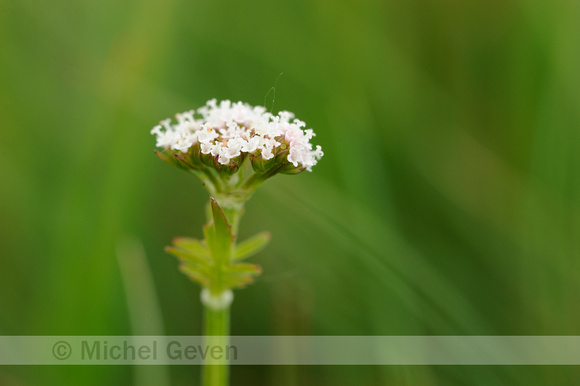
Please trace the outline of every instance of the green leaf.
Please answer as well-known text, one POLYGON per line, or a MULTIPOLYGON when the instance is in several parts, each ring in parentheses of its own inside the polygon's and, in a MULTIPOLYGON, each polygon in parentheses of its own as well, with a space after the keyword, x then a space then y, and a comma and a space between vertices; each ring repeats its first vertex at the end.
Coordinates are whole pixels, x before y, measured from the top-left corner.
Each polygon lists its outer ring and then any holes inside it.
POLYGON ((234 261, 239 261, 249 257, 256 254, 265 248, 269 241, 271 236, 269 232, 262 232, 248 239, 236 246, 232 259, 234 261))
POLYGON ((196 239, 184 237, 178 237, 173 239, 173 244, 177 247, 188 251, 197 256, 210 262, 211 258, 210 252, 207 246, 204 242, 196 239))
POLYGON ((220 242, 224 244, 231 244, 233 240, 231 229, 231 225, 227 222, 227 218, 219 205, 216 200, 212 197, 210 197, 213 219, 217 237, 220 242))
POLYGON ((207 278, 211 278, 212 276, 212 271, 210 266, 208 265, 199 265, 191 263, 187 261, 181 260, 181 262, 180 266, 185 267, 190 271, 195 271, 207 277, 207 278))
POLYGON ((226 273, 236 275, 258 275, 262 273, 262 270, 260 266, 255 264, 241 263, 228 266, 225 268, 226 273))
POLYGON ((190 279, 199 283, 204 287, 208 287, 210 283, 210 281, 208 277, 204 274, 198 271, 191 266, 186 264, 179 265, 179 269, 190 278, 190 279))
POLYGON ((204 227, 204 233, 207 245, 216 264, 224 264, 230 261, 231 247, 234 239, 231 232, 231 227, 228 223, 226 218, 223 212, 214 198, 210 197, 211 208, 213 220, 204 227))
POLYGON ((200 265, 204 265, 207 266, 209 262, 206 258, 193 253, 189 250, 169 246, 165 247, 165 251, 174 255, 188 262, 200 265))
POLYGON ((232 288, 236 287, 239 288, 243 288, 247 286, 248 284, 252 284, 254 282, 254 278, 251 276, 243 275, 245 276, 232 276, 227 278, 226 280, 226 284, 228 288, 232 288))

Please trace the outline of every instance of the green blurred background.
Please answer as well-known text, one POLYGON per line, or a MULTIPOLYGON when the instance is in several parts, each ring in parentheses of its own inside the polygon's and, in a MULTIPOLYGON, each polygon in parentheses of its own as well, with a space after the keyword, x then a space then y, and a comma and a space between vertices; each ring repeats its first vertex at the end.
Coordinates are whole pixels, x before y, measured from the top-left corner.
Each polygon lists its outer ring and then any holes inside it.
MULTIPOLYGON (((198 288, 177 271, 175 259, 162 251, 175 235, 200 237, 206 194, 194 178, 153 156, 154 139, 148 132, 160 119, 200 106, 213 97, 292 111, 314 129, 326 155, 310 174, 276 177, 261 188, 248 205, 242 224, 242 237, 267 229, 274 235, 270 246, 253 260, 265 268, 257 284, 235 294, 232 334, 241 335, 580 335, 580 3, 573 1, 453 0, 372 1, 286 0, 270 2, 146 0, 134 1, 0 0, 0 335, 119 335, 136 334, 198 335, 202 329, 198 288)), ((240 366, 232 369, 233 385, 420 385, 577 384, 580 371, 573 367, 403 367, 240 366)), ((0 385, 103 384, 197 385, 199 367, 60 367, 0 367, 0 385)))

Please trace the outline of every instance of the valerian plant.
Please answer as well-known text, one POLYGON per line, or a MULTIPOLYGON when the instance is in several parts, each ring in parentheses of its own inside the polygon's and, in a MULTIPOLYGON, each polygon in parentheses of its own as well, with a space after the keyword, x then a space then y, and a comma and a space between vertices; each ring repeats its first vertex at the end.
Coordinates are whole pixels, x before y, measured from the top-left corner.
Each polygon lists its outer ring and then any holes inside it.
MULTIPOLYGON (((155 152, 163 161, 190 172, 200 180, 210 195, 207 211, 208 222, 203 228, 203 240, 184 237, 176 238, 166 251, 179 258, 181 271, 202 287, 201 298, 205 312, 204 334, 209 345, 227 345, 229 330, 229 310, 233 297, 232 288, 242 288, 252 282, 261 272, 259 265, 242 262, 263 249, 270 239, 269 232, 264 232, 239 243, 237 239, 239 223, 244 210, 244 205, 262 183, 277 174, 296 174, 306 171, 311 171, 323 154, 320 146, 313 147, 310 141, 315 135, 312 129, 304 129, 306 124, 285 110, 274 116, 261 106, 253 107, 242 102, 232 103, 228 99, 219 103, 214 99, 199 109, 177 114, 175 123, 170 119, 163 120, 150 131, 156 136, 158 148, 155 152)), ((227 360, 208 358, 202 373, 203 384, 220 386, 228 384, 227 360)))

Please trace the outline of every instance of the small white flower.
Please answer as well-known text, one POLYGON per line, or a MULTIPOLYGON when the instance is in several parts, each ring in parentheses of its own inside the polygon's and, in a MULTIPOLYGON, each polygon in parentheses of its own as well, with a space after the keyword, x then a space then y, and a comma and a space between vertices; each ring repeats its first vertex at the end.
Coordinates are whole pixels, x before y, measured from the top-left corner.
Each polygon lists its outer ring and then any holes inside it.
POLYGON ((212 143, 208 142, 202 142, 200 145, 200 149, 202 154, 210 154, 214 146, 212 143))
POLYGON ((230 158, 234 158, 240 155, 241 154, 241 150, 243 146, 245 141, 241 138, 238 137, 228 140, 227 146, 228 152, 230 158))
POLYGON ((182 152, 187 152, 192 145, 196 142, 196 137, 197 137, 196 133, 183 132, 179 133, 175 133, 178 134, 176 141, 174 143, 171 147, 172 149, 181 151, 182 152))
POLYGON ((210 154, 215 157, 221 154, 222 152, 222 143, 215 143, 214 145, 213 143, 211 150, 210 149, 210 154))
POLYGON ((200 129, 197 133, 197 138, 200 143, 206 143, 213 142, 217 137, 218 139, 219 135, 213 128, 206 124, 200 124, 200 129))
POLYGON ((171 119, 169 118, 166 119, 161 121, 160 124, 167 130, 165 131, 170 131, 172 130, 171 123, 171 119))
POLYGON ((219 150, 218 162, 223 165, 225 165, 229 164, 230 160, 230 159, 227 153, 227 149, 223 147, 222 146, 219 150))
POLYGON ((295 147, 291 147, 289 151, 289 154, 287 158, 289 162, 291 162, 295 167, 299 167, 299 162, 302 161, 302 153, 295 147))
POLYGON ((244 152, 248 153, 252 153, 256 151, 261 144, 263 139, 259 136, 253 136, 243 143, 241 150, 244 152))
POLYGON ((267 160, 273 159, 274 155, 271 147, 269 147, 264 144, 262 148, 261 149, 261 155, 262 159, 267 160))

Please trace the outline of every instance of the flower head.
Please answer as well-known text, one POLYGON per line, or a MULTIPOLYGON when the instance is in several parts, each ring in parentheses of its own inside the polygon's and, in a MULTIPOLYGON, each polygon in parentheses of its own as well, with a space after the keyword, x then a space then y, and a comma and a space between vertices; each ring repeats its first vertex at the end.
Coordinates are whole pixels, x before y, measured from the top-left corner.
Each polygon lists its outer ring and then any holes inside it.
POLYGON ((283 110, 276 116, 269 113, 261 106, 254 107, 241 102, 233 103, 227 99, 219 103, 213 98, 204 107, 186 112, 176 115, 177 123, 172 124, 170 119, 163 120, 150 131, 157 139, 156 147, 187 153, 192 147, 199 146, 200 154, 213 156, 218 164, 233 166, 232 163, 239 163, 239 157, 254 156, 256 166, 261 161, 268 161, 277 156, 281 156, 278 163, 290 163, 295 168, 311 171, 323 154, 319 145, 315 150, 309 140, 315 135, 312 129, 302 130, 306 123, 294 118, 294 114, 283 110))
MULTIPOLYGON (((156 138, 156 146, 164 150, 156 153, 164 160, 177 166, 197 172, 202 176, 212 176, 225 181, 225 185, 231 185, 225 176, 233 176, 243 165, 250 164, 257 175, 254 180, 263 180, 277 173, 296 174, 305 170, 311 171, 323 154, 320 146, 313 147, 310 141, 315 135, 312 129, 303 129, 307 124, 295 118, 291 112, 283 111, 274 116, 261 106, 253 107, 245 103, 226 100, 218 102, 213 98, 203 107, 176 115, 177 123, 172 123, 170 119, 163 120, 150 131, 156 138)), ((217 189, 217 185, 214 180, 212 186, 217 189)))

